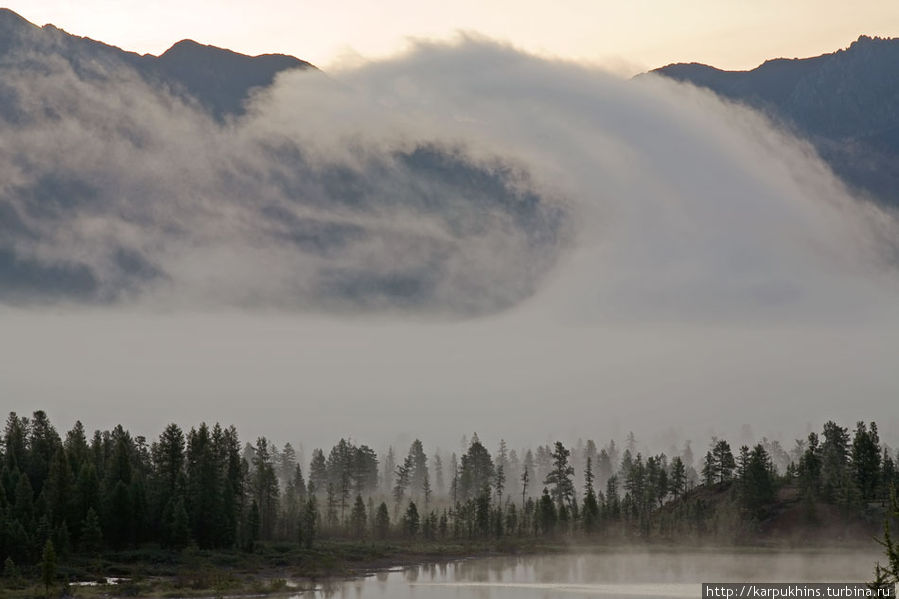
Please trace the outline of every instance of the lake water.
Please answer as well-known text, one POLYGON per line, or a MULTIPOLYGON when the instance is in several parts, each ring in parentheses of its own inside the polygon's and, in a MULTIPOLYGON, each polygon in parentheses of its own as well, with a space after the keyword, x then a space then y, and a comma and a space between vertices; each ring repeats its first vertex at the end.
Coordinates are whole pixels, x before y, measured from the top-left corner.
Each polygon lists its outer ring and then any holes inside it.
POLYGON ((345 598, 350 599, 513 599, 538 599, 578 597, 623 597, 629 599, 668 597, 699 599, 701 582, 751 581, 762 582, 845 582, 870 580, 875 560, 883 561, 882 554, 872 551, 855 551, 803 553, 791 552, 654 551, 650 552, 601 552, 588 554, 487 558, 399 569, 354 580, 321 584, 313 591, 294 594, 293 599, 345 598))

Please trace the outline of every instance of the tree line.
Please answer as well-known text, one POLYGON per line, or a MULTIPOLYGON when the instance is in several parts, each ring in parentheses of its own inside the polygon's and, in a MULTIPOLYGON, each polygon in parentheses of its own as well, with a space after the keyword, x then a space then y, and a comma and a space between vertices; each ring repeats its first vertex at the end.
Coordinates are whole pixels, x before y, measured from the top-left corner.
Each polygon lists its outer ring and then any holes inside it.
POLYGON ((830 421, 788 450, 769 440, 734 450, 725 439, 714 439, 697 465, 689 441, 677 455, 643 455, 631 433, 621 449, 613 441, 600 448, 591 440, 566 447, 561 441, 515 452, 502 441, 492 454, 476 435, 464 440, 461 455, 426 452, 421 440, 414 440, 403 456, 391 448, 381 455, 366 445, 342 438, 328 451, 313 449, 308 465, 289 443, 279 448, 264 436, 242 445, 235 427, 201 424, 186 431, 171 423, 151 442, 120 427, 88 435, 80 421, 61 437, 44 412, 38 410, 30 418, 9 414, 0 447, 0 557, 6 571, 47 560, 49 550, 53 560, 152 545, 177 550, 193 545, 205 549, 252 551, 261 543, 277 541, 310 547, 324 539, 479 539, 512 536, 524 537, 597 536, 636 538, 706 534, 715 525, 706 494, 727 490, 743 523, 764 520, 780 487, 796 488, 812 511, 818 502, 836 504, 848 512, 863 513, 878 501, 884 505, 897 478, 895 454, 880 441, 876 424, 858 423, 853 432, 830 421))

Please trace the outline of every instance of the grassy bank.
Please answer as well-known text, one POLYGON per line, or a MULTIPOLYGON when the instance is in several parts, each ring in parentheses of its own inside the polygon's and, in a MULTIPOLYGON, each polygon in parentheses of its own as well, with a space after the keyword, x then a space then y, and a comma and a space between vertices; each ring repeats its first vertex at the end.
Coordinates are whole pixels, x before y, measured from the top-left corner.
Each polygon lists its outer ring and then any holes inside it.
MULTIPOLYGON (((332 540, 319 542, 311 550, 286 543, 261 544, 253 553, 234 551, 207 551, 189 548, 179 552, 153 548, 147 548, 106 554, 93 560, 76 557, 61 562, 51 596, 58 597, 66 581, 90 582, 93 586, 71 585, 66 590, 75 597, 108 596, 173 597, 268 594, 290 591, 286 581, 310 581, 359 576, 390 568, 480 556, 559 552, 566 550, 567 544, 535 543, 533 538, 496 541, 469 541, 456 543, 451 541, 386 541, 372 542, 332 540), (108 578, 124 579, 115 584, 104 584, 108 578)), ((43 585, 38 583, 40 568, 32 567, 22 571, 17 577, 0 579, 0 597, 18 599, 46 596, 43 585)))
MULTIPOLYGON (((666 550, 690 548, 696 550, 720 550, 723 546, 697 543, 689 545, 656 542, 645 544, 597 543, 595 538, 556 540, 541 540, 529 537, 508 537, 501 540, 431 541, 322 541, 310 550, 285 543, 262 544, 252 553, 233 551, 205 551, 191 548, 178 552, 153 547, 107 554, 94 559, 72 558, 60 563, 56 582, 51 589, 50 596, 59 597, 66 580, 96 582, 95 586, 69 586, 66 591, 74 597, 199 597, 233 595, 264 595, 282 593, 314 587, 315 581, 360 576, 391 568, 477 557, 582 552, 666 550), (116 584, 104 584, 108 578, 124 579, 116 584)), ((40 572, 36 567, 22 572, 18 580, 0 579, 0 596, 11 599, 29 599, 46 596, 44 586, 38 583, 40 572)), ((799 550, 797 546, 784 543, 768 543, 764 545, 728 546, 729 551, 799 550)), ((819 545, 815 550, 826 551, 849 548, 841 544, 829 547, 819 545)))

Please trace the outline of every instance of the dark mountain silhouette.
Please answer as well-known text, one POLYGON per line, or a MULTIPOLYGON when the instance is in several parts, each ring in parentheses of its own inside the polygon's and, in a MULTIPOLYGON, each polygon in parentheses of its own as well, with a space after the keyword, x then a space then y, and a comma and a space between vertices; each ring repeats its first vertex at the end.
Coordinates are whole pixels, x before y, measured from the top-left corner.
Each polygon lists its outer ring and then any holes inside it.
POLYGON ((21 60, 30 54, 57 55, 69 61, 78 73, 100 64, 114 65, 120 63, 130 66, 150 83, 162 85, 183 97, 193 98, 219 118, 243 112, 243 105, 252 89, 271 85, 278 73, 292 69, 311 69, 313 65, 294 57, 281 54, 269 54, 250 56, 188 40, 178 42, 160 56, 135 54, 88 38, 71 35, 52 25, 37 27, 9 9, 0 9, 0 61, 21 60))
POLYGON ((759 109, 813 143, 824 160, 849 184, 868 193, 885 204, 899 207, 899 40, 861 36, 846 49, 812 58, 769 60, 751 71, 725 71, 697 63, 668 65, 652 72, 709 89, 721 96, 759 109))
POLYGON ((278 73, 291 69, 301 69, 314 68, 310 64, 294 57, 281 54, 268 54, 252 57, 208 45, 202 45, 192 40, 182 40, 157 58, 150 57, 152 68, 160 79, 176 85, 198 99, 218 116, 242 112, 242 105, 250 89, 270 86, 278 73))

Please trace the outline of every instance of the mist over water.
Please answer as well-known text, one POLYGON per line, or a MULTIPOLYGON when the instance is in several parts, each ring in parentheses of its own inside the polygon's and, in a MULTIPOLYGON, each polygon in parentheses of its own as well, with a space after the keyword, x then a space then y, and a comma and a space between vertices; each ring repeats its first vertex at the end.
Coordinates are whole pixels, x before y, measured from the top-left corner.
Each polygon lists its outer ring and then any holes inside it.
POLYGON ((461 598, 474 597, 486 599, 588 596, 595 597, 700 597, 702 582, 865 582, 876 554, 872 551, 840 552, 788 552, 671 551, 661 550, 646 552, 640 550, 564 555, 491 558, 405 568, 349 582, 324 583, 314 592, 297 594, 296 598, 344 596, 350 594, 361 599, 380 597, 461 598))
POLYGON ((724 103, 705 92, 650 76, 628 81, 581 65, 539 59, 481 39, 464 38, 453 44, 418 44, 404 56, 331 74, 289 72, 252 99, 245 115, 222 122, 119 74, 108 89, 68 73, 16 82, 20 91, 63 102, 53 127, 22 120, 0 146, 6 189, 30 189, 43 168, 90 175, 91 189, 82 200, 39 214, 19 198, 29 233, 13 239, 17 257, 51 265, 76 258, 89 282, 82 295, 33 285, 23 293, 3 293, 0 394, 22 414, 41 406, 59 423, 81 418, 91 428, 121 423, 152 435, 170 422, 233 421, 243 434, 320 445, 346 435, 377 444, 405 435, 453 448, 463 432, 525 443, 554 438, 623 436, 628 430, 704 441, 709 434, 732 434, 747 422, 759 433, 788 441, 827 419, 881 421, 887 443, 899 423, 892 407, 899 387, 893 363, 899 347, 899 303, 895 218, 852 196, 807 146, 746 109, 724 103), (101 107, 62 100, 63 83, 82 86, 101 107), (32 171, 8 158, 26 153, 33 159, 32 171), (480 197, 482 189, 496 190, 502 201, 480 197), (113 100, 97 91, 120 90, 113 100))

